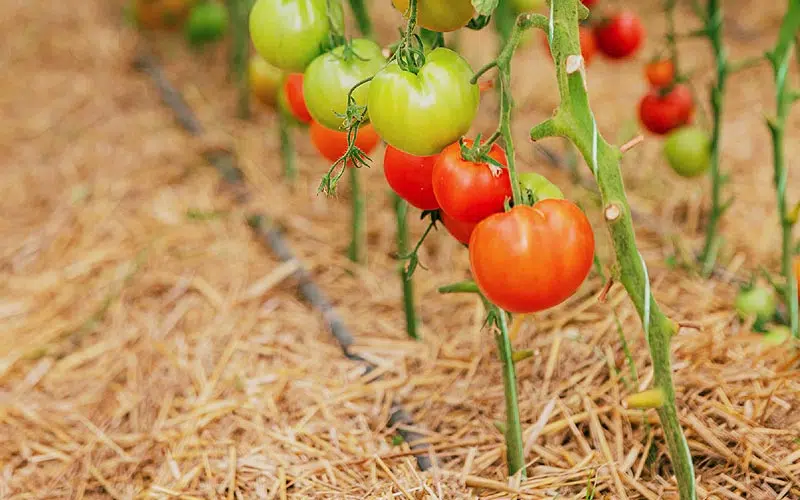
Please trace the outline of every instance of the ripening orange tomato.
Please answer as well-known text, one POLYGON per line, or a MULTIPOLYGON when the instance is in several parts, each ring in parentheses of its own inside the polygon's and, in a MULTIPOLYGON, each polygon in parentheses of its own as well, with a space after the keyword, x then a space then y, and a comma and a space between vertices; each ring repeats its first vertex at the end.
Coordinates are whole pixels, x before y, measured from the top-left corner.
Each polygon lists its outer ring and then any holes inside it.
POLYGON ((649 63, 645 67, 645 74, 647 79, 651 85, 658 88, 669 86, 674 81, 675 75, 675 70, 673 61, 669 59, 665 59, 661 60, 655 60, 649 63))
MULTIPOLYGON (((346 153, 348 144, 347 132, 329 129, 313 120, 310 125, 310 137, 313 144, 321 156, 332 162, 339 160, 346 153)), ((357 134, 355 143, 358 148, 368 155, 375 149, 380 141, 380 138, 370 124, 365 124, 360 126, 357 134)))
POLYGON ((134 0, 133 8, 136 21, 141 26, 148 29, 176 29, 182 25, 196 0, 134 0))

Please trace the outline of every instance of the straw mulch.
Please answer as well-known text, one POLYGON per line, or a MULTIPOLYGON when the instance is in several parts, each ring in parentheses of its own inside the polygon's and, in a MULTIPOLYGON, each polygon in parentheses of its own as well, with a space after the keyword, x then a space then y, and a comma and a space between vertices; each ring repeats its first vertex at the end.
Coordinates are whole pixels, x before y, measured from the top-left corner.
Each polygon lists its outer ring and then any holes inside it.
MULTIPOLYGON (((357 268, 342 257, 348 240, 347 188, 337 200, 314 195, 325 164, 316 158, 304 134, 296 133, 301 175, 293 190, 280 182, 274 115, 260 108, 251 124, 232 120, 235 98, 226 79, 224 48, 193 55, 165 34, 156 41, 169 77, 185 95, 211 134, 203 141, 193 140, 177 127, 147 78, 129 69, 139 36, 121 26, 118 10, 101 1, 61 2, 2 2, 5 78, 0 81, 0 109, 4 118, 0 190, 0 498, 554 498, 671 498, 676 492, 655 414, 625 410, 620 401, 651 383, 652 374, 638 319, 619 285, 599 304, 602 280, 594 275, 569 302, 523 323, 514 346, 533 349, 536 355, 518 366, 529 480, 506 480, 502 436, 494 425, 505 418, 502 387, 492 334, 482 329, 483 310, 472 297, 440 297, 435 288, 469 276, 465 251, 440 230, 426 244, 415 280, 424 343, 405 339, 394 247, 394 222, 379 165, 363 173, 369 188, 369 263, 357 268), (253 210, 264 211, 283 227, 296 254, 336 305, 357 339, 355 351, 378 367, 373 372, 343 357, 318 315, 296 296, 292 275, 297 263, 280 264, 254 237, 244 219, 253 210), (255 196, 246 206, 237 204, 199 154, 218 146, 235 147, 255 196), (386 423, 393 399, 404 404, 438 460, 434 469, 420 473, 408 447, 386 423), (621 336, 627 338, 637 372, 635 378, 626 364, 621 336)), ((696 463, 698 488, 703 498, 800 498, 797 354, 788 347, 765 347, 730 307, 737 287, 726 280, 702 281, 663 264, 671 249, 661 233, 642 232, 639 237, 658 299, 673 319, 693 323, 674 338, 674 367, 681 415, 696 463)), ((775 268, 778 236, 770 176, 769 142, 761 117, 772 105, 769 73, 764 66, 734 79, 728 100, 724 160, 737 200, 724 225, 732 269, 775 268)), ((676 179, 660 161, 658 140, 648 140, 625 159, 625 173, 633 204, 666 234, 677 226, 688 244, 699 243, 707 184, 676 179)), ((520 154, 529 168, 545 173, 592 211, 592 198, 542 161, 525 139, 526 129, 551 111, 556 102, 547 60, 537 42, 522 50, 515 66, 520 154)), ((591 89, 602 131, 613 138, 631 124, 637 97, 645 91, 639 63, 613 65, 599 60, 591 69, 591 89)), ((746 1, 730 9, 733 55, 753 54, 770 43, 780 11, 764 2, 746 1)), ((465 52, 476 66, 492 57, 488 33, 462 35, 465 52)), ((686 62, 703 80, 710 68, 702 44, 688 44, 686 62)), ((655 38, 662 28, 654 0, 639 8, 655 38)), ((491 130, 496 103, 488 96, 476 131, 491 130)), ((387 10, 379 26, 387 41, 398 18, 387 10)), ((602 262, 610 262, 605 232, 596 224, 602 262)), ((787 159, 797 158, 798 141, 789 141, 787 159)), ((789 137, 800 132, 795 114, 789 137)))

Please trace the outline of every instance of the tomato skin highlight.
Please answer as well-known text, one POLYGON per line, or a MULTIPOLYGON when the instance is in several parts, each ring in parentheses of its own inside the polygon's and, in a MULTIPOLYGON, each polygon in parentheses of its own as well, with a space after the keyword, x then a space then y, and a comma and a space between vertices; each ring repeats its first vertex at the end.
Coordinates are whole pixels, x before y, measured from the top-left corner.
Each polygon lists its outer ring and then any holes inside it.
POLYGON ((433 191, 432 174, 438 155, 426 156, 414 156, 397 149, 390 145, 386 147, 384 158, 384 174, 388 184, 397 194, 411 205, 421 210, 438 210, 439 206, 433 191))
MULTIPOLYGON (((346 151, 348 145, 347 132, 330 129, 313 120, 310 125, 309 132, 312 143, 320 154, 322 156, 330 162, 334 162, 340 159, 346 151)), ((360 126, 357 134, 355 143, 358 148, 368 155, 374 151, 380 141, 379 137, 375 132, 373 127, 367 124, 360 126)))
POLYGON ((693 97, 690 90, 686 85, 678 84, 669 90, 654 89, 642 98, 639 107, 639 115, 642 125, 649 131, 658 135, 663 135, 690 122, 694 109, 693 97))
MULTIPOLYGON (((495 176, 487 163, 473 163, 462 158, 460 144, 456 142, 444 149, 439 156, 433 168, 432 180, 434 193, 441 209, 455 219, 460 221, 476 223, 493 214, 504 211, 505 199, 513 197, 508 169, 501 169, 500 174, 495 176)), ((502 165, 507 165, 506 153, 494 143, 488 155, 502 165)), ((465 144, 471 147, 475 141, 466 139, 465 144)))
MULTIPOLYGON (((445 32, 449 32, 457 30, 468 24, 475 12, 470 0, 424 0, 418 2, 417 9, 417 24, 432 31, 445 32)), ((409 0, 392 0, 393 5, 405 18, 405 13, 409 11, 409 0)))
POLYGON ((463 222, 453 218, 441 209, 440 211, 440 215, 442 223, 454 239, 465 245, 469 245, 470 240, 472 233, 477 225, 477 223, 463 222))
POLYGON ((301 73, 291 73, 286 76, 283 88, 289 108, 293 116, 299 121, 303 123, 311 123, 312 117, 307 108, 305 101, 303 89, 303 83, 304 75, 301 73))
MULTIPOLYGON (((249 24, 251 39, 256 50, 267 62, 281 69, 291 72, 302 72, 310 62, 322 52, 322 48, 328 41, 330 30, 327 9, 327 0, 257 0, 250 11, 249 24)), ((343 26, 344 20, 340 2, 331 2, 333 19, 339 26, 343 26)))
POLYGON ((668 59, 662 60, 652 61, 645 66, 645 74, 648 81, 652 86, 659 88, 668 86, 673 83, 675 76, 675 70, 673 61, 668 59))
POLYGON ((593 263, 594 249, 594 236, 589 221, 577 205, 567 200, 545 199, 531 206, 521 205, 513 207, 510 211, 490 216, 476 226, 469 241, 470 264, 474 279, 482 293, 493 303, 505 310, 514 313, 532 313, 548 309, 562 303, 578 289, 588 275, 593 263))
MULTIPOLYGON (((344 120, 341 116, 346 112, 348 93, 353 86, 363 80, 372 76, 385 65, 386 60, 382 53, 382 48, 373 41, 365 39, 353 39, 350 44, 355 56, 344 57, 345 48, 340 46, 314 59, 306 69, 303 82, 303 91, 308 111, 314 120, 329 128, 339 129, 344 120)), ((369 83, 362 85, 352 93, 357 105, 363 106, 367 104, 369 83)))
POLYGON ((480 96, 478 85, 469 83, 474 74, 466 60, 454 51, 444 48, 437 48, 429 53, 424 64, 417 75, 401 70, 395 60, 376 74, 370 84, 368 98, 368 110, 370 121, 384 141, 398 149, 416 156, 428 156, 436 154, 468 132, 477 113, 480 96))
POLYGON ((645 31, 640 19, 637 15, 629 11, 622 11, 599 25, 594 29, 598 48, 603 54, 613 59, 624 59, 634 54, 640 47, 644 39, 645 31))

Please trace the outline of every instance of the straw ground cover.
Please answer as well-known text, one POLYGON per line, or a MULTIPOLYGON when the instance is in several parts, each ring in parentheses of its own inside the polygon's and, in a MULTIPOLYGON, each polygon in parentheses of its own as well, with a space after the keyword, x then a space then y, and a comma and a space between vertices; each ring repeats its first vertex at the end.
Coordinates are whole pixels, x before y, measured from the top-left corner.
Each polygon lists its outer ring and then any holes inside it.
MULTIPOLYGON (((0 13, 9 48, 1 55, 15 77, 0 80, 0 108, 9 126, 3 127, 0 216, 0 495, 15 498, 362 498, 565 497, 665 498, 675 494, 655 414, 624 409, 623 398, 650 383, 652 375, 635 313, 618 286, 600 303, 601 279, 594 275, 572 300, 520 327, 514 344, 535 350, 535 356, 519 365, 521 408, 530 476, 522 485, 506 482, 502 434, 494 426, 503 416, 503 395, 492 342, 481 329, 481 305, 472 298, 438 296, 436 287, 467 277, 465 251, 439 231, 420 257, 430 271, 415 274, 424 342, 406 341, 394 260, 394 219, 379 167, 364 172, 370 210, 368 265, 357 268, 343 256, 348 242, 347 192, 338 201, 313 195, 326 163, 316 159, 305 137, 297 136, 299 177, 294 190, 280 184, 274 116, 261 110, 251 124, 234 121, 236 92, 226 79, 224 50, 191 56, 178 41, 157 41, 166 72, 209 130, 210 139, 194 141, 178 128, 147 78, 129 69, 137 50, 137 35, 122 28, 117 9, 95 0, 76 5, 3 3, 0 13), (317 314, 295 296, 294 264, 281 264, 255 239, 244 218, 254 210, 266 212, 283 227, 295 253, 330 297, 358 340, 353 350, 379 367, 365 377, 363 367, 343 357, 317 314), (402 401, 438 458, 436 467, 423 473, 387 423, 391 400, 402 401), (201 156, 213 148, 235 148, 254 197, 240 205, 201 156), (637 368, 638 384, 630 374, 612 311, 616 309, 637 368)), ((660 235, 643 231, 639 237, 657 298, 671 316, 688 324, 675 338, 673 356, 681 418, 696 463, 699 494, 721 498, 792 498, 800 495, 797 355, 791 349, 762 346, 730 309, 737 287, 723 279, 701 282, 663 264, 671 249, 660 235)), ((742 271, 762 264, 777 269, 780 235, 774 221, 768 137, 755 103, 770 103, 771 76, 767 67, 731 83, 724 156, 737 200, 722 226, 729 239, 728 270, 742 271)), ((677 180, 660 164, 658 143, 647 141, 625 157, 625 176, 633 205, 657 226, 678 227, 688 242, 702 242, 703 185, 677 180)), ((529 127, 552 111, 557 98, 541 49, 534 44, 517 55, 514 86, 520 110, 515 127, 525 167, 544 171, 592 212, 592 198, 549 167, 525 141, 529 127)), ((641 94, 640 67, 597 64, 590 70, 590 89, 601 129, 613 138, 634 114, 629 96, 641 94)), ((770 45, 769 33, 781 14, 752 1, 730 9, 732 50, 744 56, 770 45)), ((464 51, 476 67, 495 53, 482 34, 461 37, 464 51)), ((704 77, 708 59, 691 42, 684 63, 704 77)), ((640 8, 653 33, 660 33, 660 9, 655 1, 640 8)), ((496 105, 487 98, 476 130, 492 130, 496 105)), ((387 15, 378 30, 388 36, 397 19, 387 15)), ((787 136, 798 134, 797 117, 791 116, 787 136)), ((605 262, 610 252, 603 236, 599 256, 605 262)), ((797 145, 789 140, 787 158, 797 157, 797 145)))

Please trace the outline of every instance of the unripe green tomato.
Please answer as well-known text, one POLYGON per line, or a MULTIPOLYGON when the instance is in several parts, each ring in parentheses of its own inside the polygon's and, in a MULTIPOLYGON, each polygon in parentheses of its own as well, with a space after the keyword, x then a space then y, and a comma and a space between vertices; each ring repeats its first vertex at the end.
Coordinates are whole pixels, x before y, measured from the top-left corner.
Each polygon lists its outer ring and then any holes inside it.
POLYGON ((664 154, 670 166, 675 172, 684 177, 695 177, 707 171, 710 166, 711 157, 711 142, 709 136, 702 128, 695 126, 684 126, 670 133, 664 143, 664 154))
POLYGON ((469 130, 477 112, 480 97, 478 85, 470 82, 474 74, 468 62, 452 50, 440 47, 430 52, 417 74, 402 70, 395 60, 377 73, 370 84, 368 99, 368 111, 371 122, 382 139, 397 149, 416 156, 429 156, 441 152, 443 148, 455 142, 469 130))
POLYGON ((787 327, 783 325, 778 325, 773 327, 762 337, 762 343, 763 343, 769 346, 779 346, 788 340, 791 336, 791 330, 787 327))
MULTIPOLYGON (((327 53, 318 56, 307 68, 304 75, 303 92, 307 108, 313 119, 329 129, 339 130, 344 120, 341 115, 345 113, 348 102, 348 93, 355 84, 374 75, 385 65, 386 60, 382 53, 382 48, 373 41, 365 39, 355 39, 350 42, 350 47, 340 46, 327 53)), ((366 106, 370 83, 366 83, 358 87, 352 94, 357 105, 366 106)))
MULTIPOLYGON (((424 0, 417 3, 417 24, 432 31, 443 32, 449 32, 457 30, 467 25, 475 13, 471 0, 424 0)), ((410 0, 392 0, 393 5, 397 10, 405 15, 409 10, 410 0)))
MULTIPOLYGON (((251 38, 256 51, 268 62, 281 69, 291 72, 303 72, 308 64, 321 53, 324 46, 328 41, 330 32, 327 11, 327 0, 257 0, 250 13, 249 22, 251 38)), ((343 26, 343 14, 340 1, 331 2, 333 18, 338 25, 343 26)))
POLYGON ((511 4, 515 11, 519 13, 524 13, 537 12, 542 10, 545 5, 545 0, 511 0, 511 4))
POLYGON ((269 106, 275 105, 279 94, 282 94, 282 86, 285 76, 283 71, 268 63, 259 54, 254 54, 250 57, 248 74, 250 89, 254 96, 263 103, 269 106))
POLYGON ((229 18, 227 9, 222 5, 216 2, 204 2, 195 5, 191 10, 184 28, 185 35, 190 45, 194 46, 198 46, 217 41, 223 37, 227 29, 229 18))
POLYGON ((554 184, 541 174, 531 172, 527 172, 519 175, 519 182, 523 191, 529 191, 534 201, 539 201, 545 199, 563 199, 565 198, 561 190, 554 184))
POLYGON ((767 321, 775 315, 776 307, 776 301, 772 289, 764 287, 755 287, 745 290, 740 290, 735 301, 735 307, 741 318, 750 318, 754 317, 758 320, 763 321, 767 321))

